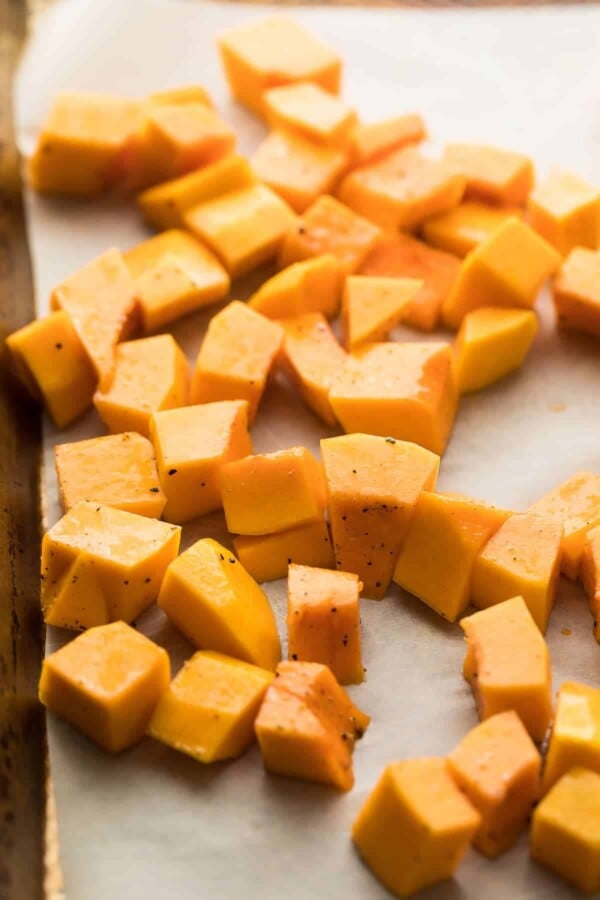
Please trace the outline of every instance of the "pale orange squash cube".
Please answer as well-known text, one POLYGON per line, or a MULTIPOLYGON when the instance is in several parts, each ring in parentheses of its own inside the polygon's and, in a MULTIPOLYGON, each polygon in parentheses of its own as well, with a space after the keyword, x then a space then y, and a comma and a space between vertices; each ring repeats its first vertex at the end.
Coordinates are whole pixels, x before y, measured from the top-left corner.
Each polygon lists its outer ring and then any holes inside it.
POLYGON ((414 114, 410 114, 371 123, 360 123, 356 125, 352 132, 350 143, 351 160, 354 166, 365 165, 407 145, 421 142, 428 136, 425 124, 421 116, 414 114))
POLYGON ((543 793, 546 793, 558 780, 575 767, 583 766, 600 774, 600 689, 574 680, 562 683, 559 691, 556 708, 548 743, 542 782, 543 793))
POLYGON ((268 318, 275 319, 284 319, 314 313, 320 313, 329 318, 333 318, 338 312, 342 285, 342 278, 339 265, 335 255, 325 254, 292 264, 265 281, 249 300, 250 307, 268 318))
POLYGON ((538 331, 538 318, 533 310, 481 307, 467 314, 463 319, 454 344, 454 365, 459 391, 465 393, 480 390, 513 372, 521 366, 538 331))
POLYGON ((153 93, 148 96, 148 102, 154 105, 159 105, 164 104, 168 105, 189 104, 202 104, 207 107, 213 108, 214 104, 210 95, 206 89, 200 85, 193 84, 167 89, 153 93))
POLYGON ((587 533, 584 545, 580 568, 580 577, 593 615, 594 633, 596 639, 600 644, 600 526, 596 526, 587 533))
POLYGON ((474 199, 505 206, 524 206, 534 183, 534 167, 531 159, 524 155, 498 148, 474 144, 450 144, 445 148, 444 160, 452 169, 466 179, 466 199, 474 199))
POLYGON ((351 350, 360 344, 366 342, 385 341, 390 333, 403 319, 405 310, 414 300, 415 295, 421 290, 423 283, 417 279, 392 278, 358 275, 348 277, 345 282, 342 300, 342 321, 346 347, 351 350))
POLYGON ((563 264, 553 285, 553 299, 558 325, 562 328, 588 333, 595 336, 600 336, 600 252, 582 248, 573 249, 563 264))
POLYGON ((600 243, 600 190, 577 176, 561 170, 554 170, 545 181, 535 187, 529 198, 528 207, 529 220, 532 227, 564 256, 576 247, 581 247, 596 250, 600 243))
POLYGON ((357 121, 356 113, 342 100, 315 84, 308 82, 271 88, 264 93, 263 98, 266 117, 272 128, 290 130, 299 134, 308 139, 326 146, 344 148, 349 144, 351 133, 357 121))
POLYGON ((492 206, 476 201, 467 201, 451 210, 426 220, 422 227, 423 236, 429 244, 462 258, 488 238, 509 218, 523 216, 523 211, 513 207, 504 208, 492 206))
POLYGON ((262 535, 241 535, 234 537, 233 544, 236 555, 249 574, 259 583, 271 581, 286 577, 289 565, 295 564, 325 568, 334 568, 333 551, 327 523, 322 520, 304 524, 272 534, 262 535))

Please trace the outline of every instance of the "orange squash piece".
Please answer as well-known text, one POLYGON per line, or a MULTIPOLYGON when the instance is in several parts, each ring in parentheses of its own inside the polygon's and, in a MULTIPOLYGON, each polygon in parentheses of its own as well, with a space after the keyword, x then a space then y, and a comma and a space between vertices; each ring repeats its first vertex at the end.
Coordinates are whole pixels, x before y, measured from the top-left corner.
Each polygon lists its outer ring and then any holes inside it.
POLYGON ((421 115, 409 114, 379 121, 372 123, 359 123, 353 130, 350 143, 351 160, 354 166, 364 165, 379 159, 394 151, 411 144, 419 143, 427 137, 426 127, 421 115))
POLYGON ((566 255, 577 246, 596 250, 600 243, 600 190, 573 174, 559 170, 553 170, 545 181, 535 187, 530 196, 528 206, 529 220, 533 228, 562 254, 566 255))
POLYGON ((357 120, 355 112, 342 100, 315 84, 308 82, 270 88, 263 96, 266 117, 272 128, 289 130, 317 143, 332 147, 344 148, 348 146, 351 132, 357 120))
POLYGON ((450 144, 445 148, 444 161, 455 171, 466 179, 466 198, 507 206, 524 206, 534 183, 534 168, 531 159, 521 154, 494 147, 472 144, 450 144))
POLYGON ((210 95, 206 89, 199 85, 192 84, 168 89, 150 94, 148 98, 148 102, 154 105, 164 104, 169 105, 187 104, 191 103, 195 104, 200 103, 209 108, 213 108, 214 104, 210 95))
POLYGON ((342 320, 346 346, 351 350, 363 342, 386 341, 390 331, 400 323, 406 310, 422 287, 422 282, 415 279, 391 278, 357 275, 346 279, 342 300, 342 320))
POLYGON ((589 602, 594 621, 594 636, 600 644, 600 526, 596 526, 586 533, 580 568, 580 577, 589 602))
POLYGON ((562 328, 591 334, 597 337, 600 336, 600 252, 582 248, 574 248, 565 260, 553 284, 553 299, 558 325, 562 328))
POLYGON ((322 520, 305 524, 271 534, 246 536, 242 535, 233 538, 233 544, 236 555, 249 574, 259 583, 271 581, 286 577, 288 573, 288 567, 293 563, 300 565, 332 569, 335 565, 332 546, 327 523, 322 520))
POLYGON ((551 731, 548 741, 542 780, 542 787, 544 794, 560 779, 575 767, 580 766, 590 769, 600 774, 600 689, 579 682, 570 681, 562 684, 558 693, 557 703, 551 731))
POLYGON ((320 313, 329 318, 335 317, 339 309, 342 284, 341 272, 336 257, 331 254, 325 254, 292 264, 265 281, 250 299, 248 305, 256 311, 271 319, 285 319, 312 313, 320 313))
POLYGON ((523 211, 513 207, 504 208, 492 206, 475 201, 467 201, 449 211, 426 220, 422 227, 423 236, 429 244, 462 258, 488 238, 508 219, 516 216, 523 218, 523 211))

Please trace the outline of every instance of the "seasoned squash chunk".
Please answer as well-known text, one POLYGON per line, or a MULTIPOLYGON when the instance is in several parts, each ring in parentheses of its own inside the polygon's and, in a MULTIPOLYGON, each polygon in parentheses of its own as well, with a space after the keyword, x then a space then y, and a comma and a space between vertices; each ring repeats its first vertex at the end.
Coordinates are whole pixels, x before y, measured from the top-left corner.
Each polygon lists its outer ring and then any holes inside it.
POLYGON ((426 126, 421 116, 413 113, 371 123, 360 123, 353 129, 350 142, 350 148, 352 161, 355 166, 367 164, 407 145, 422 142, 427 136, 426 126))
POLYGON ((187 402, 189 382, 188 364, 182 350, 171 335, 164 334, 122 343, 117 346, 115 375, 110 389, 106 391, 97 391, 94 397, 94 404, 102 420, 110 432, 136 431, 148 437, 150 432, 150 419, 153 412, 184 406, 187 402))
POLYGON ((305 524, 272 534, 251 536, 237 536, 232 540, 236 555, 242 564, 253 578, 260 583, 287 577, 289 565, 293 563, 308 566, 331 568, 335 566, 332 546, 326 521, 322 520, 305 524))
POLYGON ((535 313, 530 310, 508 309, 500 307, 481 307, 464 316, 454 347, 454 362, 458 389, 462 393, 476 391, 488 386, 519 368, 528 352, 538 330, 538 322, 535 313))
POLYGON ((165 496, 160 486, 153 448, 149 440, 134 431, 69 443, 55 445, 55 460, 61 506, 65 513, 81 500, 90 500, 130 512, 155 518, 160 518, 166 502, 165 496))
POLYGON ((353 786, 352 753, 355 741, 361 737, 371 720, 354 705, 327 666, 309 662, 282 662, 277 667, 275 682, 269 687, 255 724, 256 733, 266 769, 270 772, 294 778, 331 784, 343 790, 348 790, 353 786))
POLYGON ((453 876, 480 824, 480 816, 455 784, 447 771, 445 761, 440 758, 424 758, 391 763, 386 768, 362 808, 352 827, 352 839, 365 864, 389 891, 399 897, 405 897, 453 876))
POLYGON ((333 411, 347 433, 360 432, 393 437, 405 441, 413 441, 438 454, 443 453, 450 435, 456 413, 458 398, 453 372, 450 345, 445 342, 376 343, 365 344, 353 351, 340 375, 333 380, 329 396, 333 411))
POLYGON ((562 328, 588 333, 597 337, 600 336, 600 252, 592 251, 585 248, 575 248, 567 257, 553 285, 553 297, 558 326, 562 328))
POLYGON ((514 207, 505 208, 491 206, 475 201, 467 201, 451 210, 426 220, 422 227, 424 237, 429 244, 460 257, 464 257, 492 235, 507 219, 522 216, 522 212, 514 207))
POLYGON ((460 625, 466 635, 467 647, 463 670, 464 677, 471 684, 481 720, 486 720, 500 712, 515 710, 534 741, 541 742, 544 738, 552 716, 551 672, 548 648, 522 597, 516 597, 460 620, 460 625))
POLYGON ((364 672, 362 662, 359 596, 362 586, 357 575, 291 563, 289 567, 287 620, 288 636, 288 655, 290 659, 320 663, 328 666, 340 684, 354 684, 363 682, 364 672))
POLYGON ((474 838, 474 846, 487 857, 494 858, 512 847, 526 823, 539 796, 541 760, 539 753, 517 714, 511 710, 495 715, 473 728, 448 757, 448 767, 452 778, 481 815, 481 824, 474 838))
POLYGON ((580 567, 580 577, 589 602, 594 621, 594 636, 600 644, 600 526, 596 526, 587 533, 584 544, 580 567))
POLYGON ((461 615, 469 603, 471 575, 475 559, 487 541, 508 517, 509 513, 482 502, 460 495, 423 491, 417 501, 393 575, 394 582, 420 599, 446 619, 453 622, 461 615))
POLYGON ((143 329, 145 333, 155 332, 188 313, 222 299, 229 292, 230 282, 228 274, 215 256, 202 244, 185 231, 173 228, 140 244, 125 253, 125 262, 135 282, 136 292, 140 303, 143 329))
POLYGON ((219 38, 219 48, 227 82, 234 97, 259 115, 264 115, 264 91, 275 86, 305 82, 317 84, 331 93, 339 93, 341 73, 341 59, 325 43, 307 31, 295 20, 286 16, 270 16, 263 19, 242 24, 229 29, 219 38))
POLYGON ((357 212, 387 229, 412 229, 431 216, 452 209, 460 203, 465 187, 464 178, 451 172, 445 165, 422 156, 416 148, 408 147, 390 154, 381 159, 350 173, 341 184, 339 194, 340 200, 357 212))
POLYGON ((352 130, 357 121, 356 113, 342 100, 314 83, 306 82, 273 87, 264 93, 263 100, 266 117, 272 128, 290 130, 310 140, 327 146, 344 148, 348 146, 352 130))
POLYGON ((421 490, 434 490, 439 467, 439 457, 417 445, 371 435, 353 434, 321 440, 321 450, 327 484, 329 517, 337 569, 357 574, 362 583, 364 596, 378 598, 383 597, 391 579, 395 563, 421 490))
POLYGON ((436 328, 442 306, 454 284, 460 268, 460 262, 455 256, 429 247, 424 243, 408 235, 387 233, 377 243, 361 267, 360 275, 371 276, 418 279, 422 282, 422 286, 405 308, 403 315, 404 324, 428 332, 436 328))
POLYGON ((359 268, 374 246, 381 232, 378 227, 357 214, 328 194, 318 198, 297 221, 293 228, 289 230, 282 243, 279 256, 279 265, 284 267, 296 262, 325 254, 331 254, 335 256, 344 275, 351 274, 359 268))
POLYGON ((335 256, 327 254, 300 262, 294 263, 268 279, 252 296, 249 302, 251 308, 271 319, 283 319, 311 313, 320 313, 329 318, 333 318, 338 311, 342 286, 342 280, 338 263, 335 256))
POLYGON ((574 247, 582 247, 596 250, 600 243, 600 190, 573 174, 559 170, 554 170, 545 181, 535 187, 530 196, 528 205, 529 221, 534 229, 563 255, 567 255, 574 247))
POLYGON ((406 310, 422 287, 423 283, 415 279, 377 277, 360 275, 346 278, 342 300, 342 317, 346 346, 352 349, 363 342, 385 341, 390 331, 400 323, 406 310))
POLYGON ((534 168, 531 159, 521 154, 494 147, 472 144, 450 144, 445 148, 444 159, 450 167, 466 179, 466 199, 474 199, 506 206, 524 206, 534 183, 534 168))
POLYGON ((251 535, 268 534, 324 518, 325 486, 322 466, 305 447, 294 447, 270 453, 253 455, 224 464, 220 471, 219 480, 223 504, 228 530, 233 533, 251 535))
POLYGON ((30 323, 7 337, 6 343, 14 370, 19 379, 34 398, 42 401, 57 428, 64 428, 91 406, 97 379, 96 373, 82 342, 67 313, 60 311, 30 323))
POLYGON ((46 623, 75 630, 118 620, 131 622, 156 599, 167 567, 177 554, 180 540, 180 528, 153 519, 92 502, 81 501, 69 510, 44 536, 42 543, 41 574, 42 582, 41 599, 46 623))
POLYGON ((209 403, 154 413, 150 421, 150 434, 154 445, 159 476, 167 501, 163 514, 168 521, 183 522, 221 508, 221 496, 219 484, 219 472, 224 463, 251 453, 252 447, 247 425, 247 403, 242 400, 209 403))
POLYGON ((167 571, 157 603, 177 627, 199 649, 211 649, 273 671, 281 657, 280 644, 273 613, 266 595, 231 552, 214 540, 207 537, 195 543, 171 563, 167 571))
POLYGON ((543 788, 544 792, 550 789, 563 775, 576 766, 582 766, 600 773, 600 690, 577 682, 564 682, 560 689, 543 772, 543 788))
POLYGON ((148 735, 205 764, 241 756, 254 740, 254 721, 268 687, 275 677, 272 672, 222 654, 208 651, 199 651, 187 661, 158 702, 148 728, 148 735))
POLYGON ((203 403, 220 400, 243 399, 248 400, 248 417, 251 424, 254 420, 270 369, 283 341, 284 333, 281 327, 239 301, 233 301, 211 319, 195 365, 191 391, 191 403, 203 403))
POLYGON ((168 89, 153 93, 147 98, 149 103, 156 105, 164 104, 169 105, 188 104, 190 103, 195 104, 200 103, 209 108, 213 108, 214 104, 210 95, 204 87, 194 84, 168 89))

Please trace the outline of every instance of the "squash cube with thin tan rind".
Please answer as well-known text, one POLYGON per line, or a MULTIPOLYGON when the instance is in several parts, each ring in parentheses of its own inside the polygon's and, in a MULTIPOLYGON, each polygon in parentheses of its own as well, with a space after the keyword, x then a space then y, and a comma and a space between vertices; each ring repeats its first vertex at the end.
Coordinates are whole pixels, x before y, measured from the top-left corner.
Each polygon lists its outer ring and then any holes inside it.
POLYGON ((101 419, 111 433, 135 431, 147 437, 150 433, 150 419, 153 412, 185 406, 188 398, 189 380, 188 363, 181 349, 171 334, 163 334, 155 336, 122 343, 117 346, 115 376, 109 391, 97 391, 94 397, 94 403, 101 419))
POLYGON ((155 105, 159 105, 163 104, 170 105, 188 104, 191 103, 195 104, 200 103, 210 108, 214 108, 214 104, 210 95, 206 89, 200 85, 193 84, 164 90, 150 94, 147 99, 148 103, 155 105))
POLYGON ((492 235, 508 218, 522 217, 522 211, 514 207, 505 208, 492 206, 476 201, 467 201, 451 210, 426 220, 422 227, 423 236, 429 244, 460 257, 464 257, 492 235))
POLYGON ((109 752, 117 753, 141 740, 157 702, 169 686, 170 664, 166 651, 123 622, 115 622, 91 629, 48 656, 43 663, 39 689, 40 701, 52 712, 65 719, 109 752))
POLYGON ((447 620, 453 622, 463 613, 470 600, 471 573, 476 558, 485 543, 498 529, 511 513, 461 495, 423 491, 417 501, 395 568, 393 578, 394 582, 424 602, 447 620))
POLYGON ((186 662, 156 706, 148 728, 148 734, 159 741, 204 763, 209 763, 241 756, 254 740, 254 721, 267 689, 274 679, 272 672, 222 654, 209 651, 198 651, 186 662))
POLYGON ((287 620, 288 636, 288 657, 293 660, 317 662, 328 666, 340 684, 356 684, 364 681, 364 669, 362 664, 359 596, 362 586, 357 575, 291 563, 289 567, 287 620))
POLYGON ((422 287, 423 282, 414 279, 392 278, 358 275, 346 278, 342 300, 342 320, 346 345, 350 350, 362 343, 368 342, 385 341, 390 331, 400 323, 406 310, 422 287))
POLYGON ((528 204, 529 221, 535 230, 564 256, 576 247, 588 248, 595 251, 600 243, 600 190, 573 174, 559 170, 554 170, 545 181, 535 187, 530 196, 528 204))
POLYGON ((325 504, 325 484, 322 466, 305 447, 294 447, 270 453, 250 455, 223 465, 218 476, 223 506, 228 530, 235 534, 256 535, 275 533, 298 525, 323 520, 325 504))
POLYGON ((236 555, 244 567, 253 578, 260 583, 287 577, 289 565, 294 564, 327 568, 334 568, 333 551, 327 523, 323 520, 305 524, 272 534, 247 536, 243 535, 234 537, 233 544, 236 555))
POLYGON ((166 502, 166 497, 161 489, 152 444, 135 431, 69 443, 55 445, 55 461, 62 512, 66 512, 82 500, 90 500, 130 512, 155 518, 160 518, 166 502))
POLYGON ((195 365, 191 391, 191 403, 202 403, 222 400, 243 399, 248 401, 248 422, 253 423, 265 387, 268 375, 282 344, 284 333, 281 327, 239 301, 233 301, 211 319, 195 365))
POLYGON ((351 159, 354 166, 367 164, 405 146, 423 141, 427 135, 425 123, 420 115, 410 114, 371 123, 359 123, 352 131, 350 142, 351 159))
POLYGON ((503 711, 515 710, 534 741, 540 743, 545 737, 552 715, 551 667, 548 648, 522 597, 515 597, 480 612, 475 613, 459 621, 467 642, 463 671, 465 679, 471 684, 480 717, 483 721, 503 711))
POLYGON ((531 310, 508 309, 500 307, 482 307, 467 314, 463 320, 454 345, 454 361, 457 384, 460 393, 476 391, 488 386, 519 368, 528 352, 538 330, 538 321, 535 313, 531 310))
POLYGON ((292 264, 268 279, 251 297, 248 306, 270 319, 284 319, 311 313, 320 313, 328 318, 333 318, 338 311, 342 286, 342 278, 336 257, 330 254, 326 254, 292 264))
POLYGON ((309 82, 274 87, 266 91, 263 96, 263 101, 267 120, 272 128, 291 131, 317 143, 332 147, 345 148, 349 145, 352 131, 357 121, 356 113, 344 101, 317 85, 309 82))
POLYGON ((494 858, 512 847, 524 827, 539 796, 541 760, 539 753, 517 714, 511 710, 494 715, 471 730, 449 756, 447 761, 450 774, 458 786, 481 815, 481 824, 474 838, 474 846, 487 857, 494 858))
POLYGON ((521 154, 490 146, 471 144, 450 144, 445 149, 443 158, 447 165, 466 179, 466 199, 473 199, 505 206, 524 206, 534 183, 534 167, 530 158, 521 154))
POLYGON ((451 348, 447 342, 408 342, 404 343, 369 343, 361 345, 350 354, 343 370, 333 381, 329 396, 334 413, 347 433, 359 432, 392 437, 400 440, 418 443, 437 454, 443 454, 450 435, 457 409, 458 397, 452 366, 451 348))
POLYGON ((558 696, 555 714, 546 754, 542 785, 544 794, 567 772, 577 766, 588 768, 600 773, 600 690, 578 682, 570 681, 562 684, 558 696))
POLYGON ((594 251, 584 248, 574 248, 564 262, 553 284, 553 300, 558 324, 561 328, 588 333, 597 337, 600 336, 600 252, 594 251))
POLYGON ((131 622, 157 598, 166 569, 179 551, 180 530, 177 526, 94 502, 80 501, 65 514, 44 536, 42 543, 41 574, 42 581, 41 600, 45 623, 75 630, 118 620, 131 622))
POLYGON ((596 639, 600 644, 600 526, 596 526, 587 532, 580 564, 580 578, 588 600, 593 617, 594 633, 596 639))
POLYGON ((219 478, 220 469, 227 462, 247 455, 253 451, 247 423, 247 402, 242 400, 202 404, 154 413, 150 421, 150 432, 155 451, 159 476, 167 501, 163 514, 167 520, 181 523, 216 510, 222 506, 219 478))
POLYGON ((381 599, 389 585, 397 558, 421 490, 434 490, 440 462, 438 456, 415 444, 364 434, 353 434, 321 440, 321 451, 327 485, 328 510, 337 569, 357 574, 363 585, 363 595, 381 599))
POLYGON ((480 816, 451 778, 446 768, 445 760, 440 758, 426 758, 389 763, 360 811, 352 827, 352 839, 362 859, 378 880, 395 896, 404 897, 452 877, 466 852, 480 824, 480 816))
POLYGON ((198 648, 216 651, 273 671, 282 656, 274 615, 266 595, 231 552, 214 540, 207 538, 198 541, 172 562, 167 571, 157 603, 177 628, 198 648))

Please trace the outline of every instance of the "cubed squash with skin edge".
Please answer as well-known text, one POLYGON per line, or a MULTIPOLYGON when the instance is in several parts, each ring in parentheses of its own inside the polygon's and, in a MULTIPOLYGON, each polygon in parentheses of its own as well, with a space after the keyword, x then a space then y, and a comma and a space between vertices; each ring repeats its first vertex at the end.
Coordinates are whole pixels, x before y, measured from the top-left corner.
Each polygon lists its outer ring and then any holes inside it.
POLYGON ((539 796, 541 759, 537 749, 516 713, 511 710, 493 716, 472 729, 448 757, 448 768, 453 779, 480 814, 481 823, 474 839, 474 846, 487 857, 495 858, 513 846, 524 827, 539 796))
POLYGON ((510 513, 487 504, 461 495, 423 491, 418 498, 395 568, 393 578, 394 582, 424 602, 447 620, 453 622, 465 611, 470 599, 471 573, 476 557, 489 538, 498 530, 510 513))
POLYGON ((326 521, 309 523, 271 534, 250 536, 240 535, 233 538, 233 544, 236 555, 244 567, 253 578, 260 583, 286 578, 290 563, 325 568, 334 568, 333 550, 326 521))
POLYGON ((288 657, 293 660, 317 662, 328 666, 340 684, 356 684, 363 682, 364 674, 361 652, 361 635, 359 597, 363 585, 355 574, 302 565, 290 564, 288 576, 288 605, 287 609, 288 657))
POLYGON ((342 320, 346 346, 351 349, 362 343, 386 340, 390 331, 400 323, 406 310, 422 287, 423 283, 415 279, 392 278, 359 275, 346 278, 342 299, 342 320))
POLYGON ((183 522, 219 509, 222 505, 219 481, 220 468, 227 462, 245 456, 253 451, 248 429, 246 400, 208 403, 154 413, 150 422, 151 439, 154 445, 159 476, 167 501, 163 515, 168 521, 183 522))
POLYGON ((158 703, 148 727, 148 735, 204 764, 237 757, 243 754, 254 740, 254 721, 267 689, 274 679, 273 672, 221 654, 209 651, 199 651, 186 662, 158 703))
POLYGON ((466 199, 473 199, 505 206, 524 206, 534 183, 534 167, 531 159, 522 154, 490 146, 471 144, 450 144, 444 149, 444 161, 466 180, 466 199))
POLYGON ((363 861, 379 881, 395 896, 405 897, 452 877, 466 852, 480 824, 480 816, 451 778, 447 770, 445 760, 440 758, 425 758, 402 761, 388 764, 360 811, 352 827, 352 839, 363 861))
POLYGON ((589 531, 586 536, 580 566, 580 576, 590 607, 593 617, 594 636, 600 644, 600 525, 589 531))
POLYGON ((147 437, 150 433, 150 418, 154 412, 185 406, 189 391, 189 375, 188 364, 182 350, 171 335, 164 334, 122 343, 117 346, 115 374, 111 387, 107 392, 97 391, 94 397, 94 403, 100 417, 110 432, 135 431, 147 437))
POLYGON ((562 328, 590 334, 596 337, 600 337, 600 252, 594 251, 584 248, 573 249, 563 264, 553 284, 553 299, 558 326, 562 328))
POLYGON ((515 597, 462 619, 460 624, 467 642, 467 650, 464 661, 463 674, 472 687, 480 719, 485 720, 499 713, 512 709, 516 712, 535 742, 539 743, 544 739, 552 717, 552 695, 550 657, 548 648, 522 597, 515 597))
POLYGON ((363 585, 363 595, 378 599, 383 597, 389 584, 399 552, 421 490, 434 490, 439 468, 439 457, 419 445, 366 434, 354 434, 321 440, 321 450, 327 485, 327 499, 336 569, 357 574, 363 585))
POLYGON ((55 445, 55 461, 61 506, 64 514, 81 500, 90 500, 130 512, 155 518, 160 518, 166 502, 165 496, 160 486, 152 444, 146 438, 135 432, 129 432, 69 443, 55 445))
POLYGON ((529 198, 528 207, 529 221, 535 230, 564 256, 577 246, 596 250, 600 243, 600 190, 579 177, 561 170, 553 170, 545 181, 535 187, 529 198))
POLYGON ((426 220, 423 224, 422 230, 425 240, 431 245, 460 257, 464 257, 492 235, 508 218, 523 217, 522 211, 513 207, 504 208, 492 206, 475 201, 467 201, 451 210, 426 220))
POLYGON ((162 105, 160 104, 172 105, 194 103, 200 103, 210 108, 214 108, 214 104, 208 91, 200 85, 187 85, 151 93, 147 99, 149 104, 156 105, 162 105))
POLYGON ((581 683, 572 681, 563 683, 559 691, 554 719, 546 753, 542 784, 544 794, 563 776, 574 767, 581 766, 592 770, 600 774, 600 690, 581 683))
POLYGON ((421 116, 416 114, 410 114, 371 123, 360 123, 356 125, 352 132, 350 143, 350 151, 353 166, 365 165, 405 146, 411 144, 419 143, 427 137, 427 132, 425 124, 421 116))
POLYGON ((352 131, 357 121, 356 112, 342 100, 319 86, 308 82, 270 88, 264 93, 263 98, 266 117, 272 128, 290 130, 310 140, 330 147, 345 148, 349 146, 352 131))
POLYGON ((154 709, 160 698, 169 685, 170 665, 166 651, 123 622, 113 622, 90 630, 48 656, 43 663, 39 689, 40 701, 52 712, 68 721, 107 751, 117 753, 139 742, 142 738, 154 709))
POLYGON ((528 352, 538 330, 538 321, 535 313, 530 310, 508 309, 500 307, 481 307, 464 316, 453 350, 457 385, 460 393, 480 390, 499 380, 519 368, 528 352))
POLYGON ((314 521, 320 521, 324 518, 325 496, 325 484, 322 466, 305 447, 294 447, 289 449, 264 454, 250 455, 223 465, 219 474, 220 491, 228 530, 232 533, 250 535, 269 534, 314 521))
POLYGON ((208 649, 237 658, 273 672, 281 657, 281 649, 274 616, 266 595, 231 552, 214 540, 207 537, 195 543, 177 558, 168 568, 158 600, 158 605, 178 629, 199 649, 208 649))
POLYGON ((283 319, 311 313, 320 313, 328 318, 333 318, 338 312, 342 287, 342 278, 336 256, 329 254, 316 257, 292 264, 265 281, 262 285, 251 297, 248 306, 270 319, 283 319))

